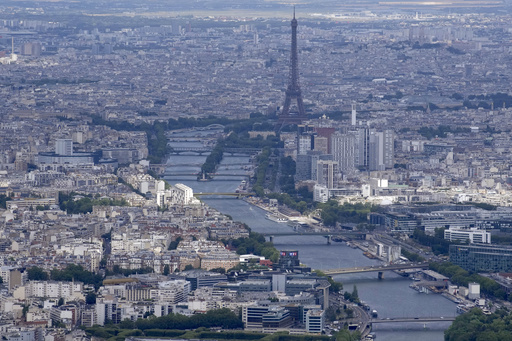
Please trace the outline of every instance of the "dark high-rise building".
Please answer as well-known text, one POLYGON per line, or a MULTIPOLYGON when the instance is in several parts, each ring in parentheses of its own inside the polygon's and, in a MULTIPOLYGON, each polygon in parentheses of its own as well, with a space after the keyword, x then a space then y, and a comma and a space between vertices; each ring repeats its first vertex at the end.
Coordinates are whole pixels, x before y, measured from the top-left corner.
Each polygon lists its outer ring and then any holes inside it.
POLYGON ((473 244, 469 245, 450 245, 449 252, 450 262, 459 266, 468 271, 475 272, 504 272, 508 273, 512 271, 512 248, 508 246, 493 246, 478 244, 473 244))
POLYGON ((300 267, 300 261, 298 255, 298 251, 294 250, 292 251, 280 251, 280 257, 278 263, 278 268, 281 270, 292 270, 296 267, 300 267))
POLYGON ((298 57, 297 50, 297 28, 298 24, 295 15, 295 10, 294 8, 293 18, 291 22, 292 33, 291 48, 289 82, 286 92, 286 96, 282 111, 278 121, 281 125, 290 124, 299 124, 306 119, 306 115, 299 83, 298 57), (297 101, 297 112, 291 112, 290 107, 292 100, 297 101))

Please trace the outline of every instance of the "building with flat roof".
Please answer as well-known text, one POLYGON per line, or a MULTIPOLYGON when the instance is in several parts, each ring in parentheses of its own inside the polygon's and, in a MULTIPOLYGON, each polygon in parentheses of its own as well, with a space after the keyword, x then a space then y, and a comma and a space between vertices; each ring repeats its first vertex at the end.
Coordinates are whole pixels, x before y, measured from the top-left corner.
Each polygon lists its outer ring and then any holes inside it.
POLYGON ((227 276, 223 274, 215 273, 210 272, 201 270, 194 270, 186 273, 186 280, 190 282, 191 286, 190 290, 192 291, 198 288, 207 287, 211 287, 220 282, 227 281, 227 276))
POLYGON ((38 206, 46 206, 55 205, 56 203, 56 199, 54 198, 28 198, 24 199, 7 201, 6 203, 6 207, 8 210, 19 209, 34 209, 38 206))
POLYGON ((280 257, 278 262, 277 267, 278 268, 282 270, 292 270, 296 267, 300 266, 300 262, 298 254, 298 251, 294 250, 292 251, 280 251, 280 257))
POLYGON ((476 272, 512 272, 512 247, 498 247, 479 244, 477 245, 450 245, 449 252, 450 262, 459 266, 460 266, 466 270, 476 272))
POLYGON ((68 156, 73 155, 73 140, 71 139, 57 139, 55 143, 55 153, 58 155, 64 156, 68 156))
POLYGON ((471 243, 476 243, 491 244, 491 233, 485 231, 480 229, 474 228, 466 229, 450 228, 444 231, 444 239, 451 241, 460 242, 464 242, 468 241, 471 243))
POLYGON ((306 329, 308 333, 314 333, 321 334, 324 328, 324 314, 325 316, 324 310, 317 309, 310 309, 312 310, 307 310, 306 315, 306 329))
POLYGON ((262 325, 263 329, 285 329, 290 328, 293 322, 289 311, 285 307, 277 306, 271 306, 266 314, 263 314, 262 319, 262 325))

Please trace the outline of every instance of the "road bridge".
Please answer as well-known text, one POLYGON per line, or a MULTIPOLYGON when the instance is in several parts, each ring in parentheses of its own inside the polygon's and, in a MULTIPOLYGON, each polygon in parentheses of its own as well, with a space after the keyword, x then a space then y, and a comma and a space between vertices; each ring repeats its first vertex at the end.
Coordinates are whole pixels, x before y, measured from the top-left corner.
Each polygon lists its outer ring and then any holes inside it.
POLYGON ((205 141, 211 140, 215 140, 215 138, 206 138, 208 137, 202 138, 189 138, 181 137, 177 137, 175 138, 170 138, 166 140, 169 142, 193 142, 202 143, 205 141))
POLYGON ((326 232, 301 232, 285 231, 283 232, 282 232, 263 233, 263 235, 268 237, 273 236, 273 237, 290 236, 312 236, 310 235, 325 236, 329 235, 332 236, 354 236, 363 238, 366 234, 367 233, 359 232, 346 231, 326 232))
POLYGON ((167 176, 174 176, 172 177, 179 176, 198 176, 203 173, 197 172, 175 172, 177 173, 171 172, 166 172, 162 175, 167 176))
POLYGON ((211 125, 204 127, 193 127, 178 129, 172 130, 165 132, 166 136, 171 136, 177 133, 188 132, 201 131, 214 130, 225 129, 225 126, 220 124, 211 124, 211 125))
POLYGON ((158 174, 163 174, 165 171, 167 167, 167 165, 165 164, 150 164, 149 169, 150 169, 158 174))
POLYGON ((224 150, 222 150, 226 153, 235 154, 239 153, 242 154, 247 154, 251 155, 260 153, 262 149, 258 148, 224 148, 224 150))
POLYGON ((204 153, 210 152, 214 149, 211 147, 173 147, 168 144, 172 149, 171 148, 170 154, 178 154, 178 155, 182 153, 189 152, 197 153, 201 155, 204 153))
POLYGON ((392 318, 374 319, 373 319, 369 322, 372 324, 395 323, 404 323, 415 322, 419 323, 436 322, 454 321, 457 317, 418 317, 414 318, 408 317, 396 317, 392 318))
POLYGON ((179 166, 182 167, 201 167, 203 164, 203 162, 197 162, 195 163, 180 163, 179 166))
MULTIPOLYGON (((172 147, 169 142, 168 144, 171 148, 170 154, 179 154, 187 152, 199 153, 201 155, 204 153, 211 152, 213 149, 213 147, 172 147)), ((234 155, 232 154, 246 154, 250 155, 257 154, 262 150, 258 148, 224 148, 222 152, 234 155)))
POLYGON ((226 164, 220 163, 218 167, 224 167, 237 166, 241 167, 239 166, 248 166, 252 165, 248 162, 244 162, 246 163, 231 163, 227 164, 226 162, 226 164))
POLYGON ((269 241, 272 242, 275 237, 293 236, 322 236, 327 238, 327 244, 331 244, 331 240, 333 236, 347 236, 353 238, 362 239, 366 239, 366 233, 359 232, 353 231, 346 231, 324 232, 318 232, 294 231, 296 232, 290 231, 284 231, 282 232, 263 233, 264 236, 269 238, 269 241))
MULTIPOLYGON (((250 178, 252 174, 248 173, 208 173, 209 176, 216 177, 237 177, 250 178)), ((238 181, 240 180, 238 179, 233 179, 238 181)))
MULTIPOLYGON (((204 176, 211 177, 232 177, 230 178, 240 177, 249 179, 251 176, 251 174, 235 173, 208 173, 204 176)), ((165 172, 162 176, 173 177, 173 181, 176 181, 175 177, 186 176, 202 176, 203 173, 199 172, 165 172)), ((240 181, 240 179, 232 179, 234 181, 240 181)), ((230 179, 226 179, 222 180, 225 181, 230 180, 230 179)), ((186 179, 189 180, 191 179, 186 179)))
MULTIPOLYGON (((247 162, 244 163, 235 163, 223 164, 219 164, 218 168, 219 167, 242 166, 248 166, 251 164, 247 162)), ((199 167, 203 165, 203 162, 194 162, 192 163, 180 163, 179 166, 182 167, 195 167, 199 166, 199 167)), ((166 168, 170 166, 166 165, 162 165, 152 164, 151 163, 150 168, 157 167, 162 167, 162 166, 166 168)))
POLYGON ((410 269, 424 269, 429 267, 429 263, 406 263, 404 264, 398 264, 370 266, 364 267, 343 268, 335 269, 323 270, 321 271, 327 275, 335 275, 355 273, 372 272, 379 272, 379 278, 382 278, 383 271, 388 271, 410 269))
POLYGON ((210 192, 212 193, 204 192, 205 193, 201 192, 197 193, 193 193, 194 197, 207 196, 228 196, 239 197, 252 196, 255 194, 253 193, 245 193, 225 192, 226 193, 218 192, 210 192))

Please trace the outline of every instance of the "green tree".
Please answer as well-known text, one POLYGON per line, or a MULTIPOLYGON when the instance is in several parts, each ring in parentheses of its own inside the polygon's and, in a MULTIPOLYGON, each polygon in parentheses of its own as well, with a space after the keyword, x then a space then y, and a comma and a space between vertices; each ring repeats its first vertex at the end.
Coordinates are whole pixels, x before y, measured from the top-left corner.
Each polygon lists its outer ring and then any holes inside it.
POLYGON ((62 306, 64 303, 64 298, 60 297, 58 301, 57 306, 62 306))
POLYGON ((6 202, 12 199, 10 198, 12 197, 8 197, 5 195, 1 194, 0 197, 0 208, 6 209, 6 202))
POLYGON ((30 280, 43 281, 48 280, 49 277, 47 272, 41 268, 40 268, 36 266, 27 269, 28 280, 30 280))
POLYGON ((278 251, 271 242, 266 242, 265 237, 259 233, 251 232, 250 231, 249 238, 239 238, 234 240, 230 240, 231 245, 236 248, 239 255, 247 254, 251 253, 256 255, 263 256, 268 259, 269 259, 274 263, 278 261, 279 257, 279 253, 278 251))
POLYGON ((486 315, 478 308, 474 308, 469 312, 458 316, 449 328, 445 332, 445 340, 448 341, 471 340, 512 340, 512 325, 511 327, 512 317, 506 310, 497 310, 494 314, 486 315))
POLYGON ((97 290, 102 282, 104 276, 85 270, 81 265, 69 264, 65 269, 61 270, 57 269, 53 269, 50 274, 51 279, 57 281, 71 281, 73 280, 82 282, 85 284, 90 284, 94 285, 97 290))
POLYGON ((346 309, 345 310, 345 311, 347 318, 352 318, 354 317, 354 313, 353 309, 349 308, 348 308, 346 309))
POLYGON ((325 317, 327 321, 332 321, 330 322, 337 320, 336 308, 333 306, 329 306, 327 310, 325 312, 325 317))
POLYGON ((359 332, 357 331, 352 333, 346 329, 341 329, 340 331, 334 334, 335 336, 335 340, 338 341, 356 341, 361 339, 361 336, 359 332))
POLYGON ((235 329, 242 328, 243 324, 239 317, 229 309, 223 308, 224 309, 211 310, 204 314, 198 314, 188 317, 184 315, 176 314, 171 314, 160 317, 150 317, 146 319, 140 319, 136 321, 136 327, 144 331, 150 329, 177 329, 181 330, 186 329, 195 329, 201 327, 209 328, 214 327, 220 327, 224 329, 235 329))
POLYGON ((124 329, 132 329, 136 328, 135 323, 129 319, 128 320, 127 318, 120 322, 119 327, 119 328, 124 329))
POLYGON ((27 303, 27 305, 24 305, 22 309, 22 315, 24 319, 26 318, 26 314, 28 313, 30 307, 27 303))
POLYGON ((86 300, 86 304, 96 304, 96 294, 94 292, 90 292, 86 295, 85 302, 86 300))
POLYGON ((471 273, 458 266, 448 262, 444 263, 433 263, 429 264, 429 268, 446 276, 449 277, 453 284, 467 286, 469 282, 475 282, 479 283, 481 287, 481 291, 483 294, 495 297, 499 299, 507 299, 507 294, 495 280, 482 276, 476 273, 471 273))
POLYGON ((366 223, 368 214, 371 212, 376 212, 380 210, 380 207, 376 205, 356 203, 357 204, 350 204, 346 203, 340 206, 336 200, 330 200, 326 203, 316 205, 321 211, 321 217, 325 225, 331 226, 335 226, 337 222, 344 223, 366 223))
POLYGON ((164 267, 163 271, 163 275, 167 276, 167 274, 168 276, 170 272, 170 268, 168 264, 167 263, 164 267))
POLYGON ((358 286, 354 285, 353 290, 351 294, 353 301, 354 301, 358 302, 359 300, 358 292, 357 287, 358 286))
POLYGON ((181 235, 180 237, 179 235, 175 240, 170 242, 168 249, 169 250, 173 250, 177 249, 177 248, 179 244, 182 239, 181 235))
POLYGON ((327 280, 330 284, 329 291, 332 293, 339 293, 343 288, 343 284, 340 282, 334 281, 331 276, 328 276, 320 270, 316 270, 313 272, 315 272, 317 276, 326 277, 327 280))
POLYGON ((222 274, 223 274, 227 271, 224 268, 220 267, 219 268, 215 268, 210 270, 210 271, 215 272, 222 274))

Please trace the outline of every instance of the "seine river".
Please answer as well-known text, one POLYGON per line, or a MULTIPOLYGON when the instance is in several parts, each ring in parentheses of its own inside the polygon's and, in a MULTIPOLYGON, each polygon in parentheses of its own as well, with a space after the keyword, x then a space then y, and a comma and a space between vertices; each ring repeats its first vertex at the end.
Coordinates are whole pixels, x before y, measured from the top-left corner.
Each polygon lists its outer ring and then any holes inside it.
MULTIPOLYGON (((433 294, 421 294, 409 288, 410 280, 389 271, 384 273, 384 280, 377 280, 377 273, 352 274, 333 277, 343 283, 345 290, 351 291, 356 284, 360 298, 378 312, 378 318, 411 317, 435 317, 456 315, 456 305, 442 296, 433 294)), ((378 264, 378 261, 369 259, 363 255, 361 250, 349 247, 344 243, 333 243, 327 246, 325 237, 317 236, 302 236, 292 237, 274 237, 274 246, 280 250, 298 250, 300 261, 314 269, 328 269, 344 267, 354 267, 378 264)), ((172 184, 182 183, 193 188, 194 192, 212 193, 217 192, 234 192, 244 177, 234 175, 246 173, 242 164, 249 163, 249 156, 225 156, 218 170, 218 174, 230 174, 226 176, 219 176, 209 182, 197 182, 195 176, 185 174, 198 172, 207 155, 180 155, 171 155, 167 162, 168 166, 165 178, 172 184)), ((273 222, 265 218, 266 211, 233 197, 202 197, 205 203, 223 213, 231 216, 234 220, 246 223, 253 231, 263 233, 277 231, 292 231, 291 227, 286 224, 273 222)), ((443 331, 449 327, 450 322, 436 322, 434 323, 389 323, 385 325, 374 326, 373 330, 376 334, 378 340, 391 340, 395 341, 406 340, 424 341, 443 340, 443 331)), ((201 147, 201 142, 176 142, 171 145, 177 147, 185 146, 192 147, 201 147)), ((173 134, 173 136, 190 136, 192 133, 173 134)))

